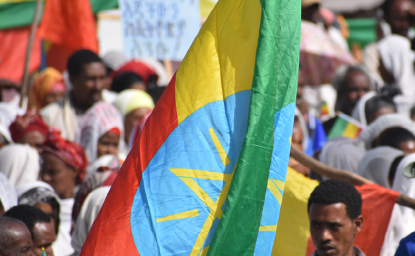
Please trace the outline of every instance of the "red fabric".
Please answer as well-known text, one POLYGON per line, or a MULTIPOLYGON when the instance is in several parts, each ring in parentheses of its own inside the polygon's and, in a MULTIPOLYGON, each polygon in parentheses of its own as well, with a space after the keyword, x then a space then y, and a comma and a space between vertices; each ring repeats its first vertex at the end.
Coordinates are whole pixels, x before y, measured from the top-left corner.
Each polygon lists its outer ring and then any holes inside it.
MULTIPOLYGON (((399 195, 399 192, 394 191, 375 184, 366 184, 361 186, 356 186, 356 188, 362 196, 363 203, 362 207, 363 225, 362 231, 357 234, 355 240, 355 246, 359 248, 368 256, 379 256, 384 242, 384 238, 387 230, 394 205, 396 202, 399 195)), ((306 255, 309 256, 316 250, 311 238, 309 241, 306 255)))
POLYGON ((381 186, 372 184, 368 184, 360 186, 356 186, 356 188, 362 196, 363 202, 362 213, 364 220, 363 228, 361 232, 356 235, 355 245, 361 249, 367 256, 376 256, 380 255, 381 250, 389 223, 393 208, 397 200, 399 193, 381 186))
MULTIPOLYGON (((17 84, 21 82, 23 75, 24 66, 30 31, 30 27, 23 27, 23 28, 0 30, 0 79, 4 79, 12 81, 17 84)), ((32 73, 40 67, 41 59, 41 41, 39 37, 35 37, 31 51, 31 54, 29 66, 29 73, 32 73)))
POLYGON ((117 128, 113 128, 109 130, 108 133, 112 133, 117 135, 120 136, 121 136, 121 131, 117 128))
POLYGON ((153 69, 146 64, 142 62, 135 60, 131 60, 133 61, 128 62, 115 71, 114 71, 110 74, 111 78, 113 78, 117 75, 126 72, 133 72, 140 76, 143 80, 147 85, 150 79, 150 76, 156 76, 158 79, 158 76, 154 69, 153 69))
POLYGON ((60 136, 59 132, 55 130, 51 130, 43 148, 43 152, 51 153, 63 160, 67 165, 72 167, 78 170, 77 184, 80 184, 85 178, 86 173, 86 169, 88 162, 87 157, 83 148, 78 144, 74 142, 67 141, 60 136))
POLYGON ((94 16, 90 2, 91 1, 79 0, 48 0, 46 3, 41 24, 39 28, 38 35, 42 38, 51 42, 57 45, 73 51, 81 49, 88 49, 97 53, 99 52, 96 27, 94 16))
POLYGON ((146 123, 139 139, 135 144, 122 167, 89 233, 80 255, 82 256, 91 255, 121 255, 138 256, 140 255, 135 245, 132 235, 130 223, 131 208, 136 192, 141 181, 141 175, 155 154, 170 134, 178 125, 175 98, 175 76, 174 76, 162 96, 146 123), (122 246, 119 245, 122 240, 122 246))
POLYGON ((45 138, 48 136, 49 126, 45 123, 41 117, 41 116, 37 115, 34 110, 33 111, 29 111, 23 116, 17 116, 15 121, 11 124, 9 128, 11 135, 12 138, 14 142, 18 142, 23 136, 31 132, 36 131, 40 132, 45 138))
POLYGON ((134 135, 133 142, 137 141, 140 135, 141 134, 145 124, 150 115, 151 115, 152 111, 142 117, 138 122, 136 126, 135 132, 134 135))

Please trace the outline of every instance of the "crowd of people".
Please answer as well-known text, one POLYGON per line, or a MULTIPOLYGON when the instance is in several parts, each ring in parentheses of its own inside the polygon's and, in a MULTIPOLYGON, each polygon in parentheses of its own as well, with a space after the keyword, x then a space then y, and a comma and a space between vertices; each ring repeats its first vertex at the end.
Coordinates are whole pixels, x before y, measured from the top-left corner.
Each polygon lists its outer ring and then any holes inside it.
MULTIPOLYGON (((67 69, 63 74, 53 68, 49 67, 34 75, 24 109, 10 102, 0 102, 0 217, 0 255, 54 255, 58 256, 79 255, 88 233, 125 159, 157 102, 160 89, 167 84, 162 63, 152 59, 130 60, 120 53, 110 52, 101 59, 96 53, 83 49, 73 53, 67 63, 67 69)), ((378 40, 364 47, 362 58, 358 58, 349 50, 344 33, 344 24, 335 18, 335 14, 321 7, 321 0, 302 0, 301 40, 297 98, 292 140, 292 145, 330 167, 355 173, 379 185, 415 198, 415 161, 415 31, 415 4, 410 0, 386 0, 381 8, 383 14, 376 27, 378 40), (341 121, 358 128, 338 136, 333 135, 341 121), (311 44, 314 52, 307 50, 311 44)), ((354 243, 355 235, 361 230, 364 222, 361 212, 363 198, 352 185, 344 181, 332 180, 320 175, 290 156, 289 166, 301 174, 321 182, 310 196, 308 203, 311 236, 317 250, 313 255, 365 255, 354 243)), ((382 255, 415 255, 415 210, 396 205, 393 210, 388 241, 388 250, 382 250, 382 255)))
POLYGON ((47 68, 34 76, 25 110, 6 102, 0 102, 0 215, 6 216, 0 219, 0 255, 21 255, 13 253, 30 253, 26 255, 78 255, 89 231, 121 166, 148 117, 154 108, 157 97, 152 97, 148 92, 157 85, 159 67, 155 67, 149 62, 138 60, 128 60, 120 53, 112 53, 104 60, 92 51, 86 50, 78 50, 68 60, 67 71, 64 75, 52 68, 47 68))

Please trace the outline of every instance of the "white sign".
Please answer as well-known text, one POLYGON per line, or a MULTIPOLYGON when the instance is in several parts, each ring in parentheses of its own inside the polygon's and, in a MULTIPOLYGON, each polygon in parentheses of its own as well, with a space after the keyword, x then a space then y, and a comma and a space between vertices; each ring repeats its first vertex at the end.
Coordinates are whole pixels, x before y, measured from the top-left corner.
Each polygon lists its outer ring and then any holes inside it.
POLYGON ((201 27, 201 23, 199 5, 199 0, 119 0, 123 29, 124 53, 131 58, 152 57, 163 60, 181 61, 184 57, 201 27))

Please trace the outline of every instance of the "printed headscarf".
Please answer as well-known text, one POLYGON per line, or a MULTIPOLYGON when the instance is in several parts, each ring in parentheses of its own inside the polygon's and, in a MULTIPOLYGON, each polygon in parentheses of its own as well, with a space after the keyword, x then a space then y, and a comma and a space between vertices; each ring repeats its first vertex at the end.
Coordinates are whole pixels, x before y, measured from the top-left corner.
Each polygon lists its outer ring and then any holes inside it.
POLYGON ((120 143, 119 147, 120 149, 124 146, 123 142, 124 134, 123 121, 121 115, 115 107, 109 104, 102 102, 98 102, 92 107, 88 110, 82 119, 78 136, 76 141, 85 149, 86 154, 88 158, 89 163, 91 163, 97 159, 97 147, 99 139, 105 134, 110 131, 118 130, 120 134, 120 143))
POLYGON ((63 77, 61 73, 55 69, 49 67, 35 77, 34 82, 32 86, 29 98, 28 107, 30 108, 35 107, 39 110, 43 108, 46 104, 46 99, 51 92, 56 90, 57 91, 61 91, 65 92, 66 88, 64 84, 63 77))
POLYGON ((78 170, 78 174, 76 183, 79 184, 84 180, 86 173, 86 169, 88 162, 88 160, 84 150, 79 144, 74 142, 68 141, 61 137, 58 131, 54 130, 51 130, 45 143, 43 151, 45 153, 50 153, 58 157, 63 161, 69 166, 74 168, 78 170))
POLYGON ((11 135, 12 138, 14 142, 18 142, 23 136, 30 132, 37 131, 39 132, 46 137, 47 137, 49 129, 49 126, 43 121, 42 117, 37 114, 36 115, 35 109, 31 109, 33 110, 28 111, 25 115, 21 116, 18 115, 13 123, 12 122, 9 128, 11 135))

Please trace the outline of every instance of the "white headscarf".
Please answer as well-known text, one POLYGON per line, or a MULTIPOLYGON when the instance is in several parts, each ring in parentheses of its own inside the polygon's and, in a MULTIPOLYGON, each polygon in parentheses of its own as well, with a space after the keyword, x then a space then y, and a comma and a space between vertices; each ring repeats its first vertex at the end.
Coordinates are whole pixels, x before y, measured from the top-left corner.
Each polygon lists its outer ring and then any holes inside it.
POLYGON ((19 204, 26 204, 34 206, 36 203, 43 202, 42 200, 46 197, 51 197, 55 198, 59 205, 59 224, 58 233, 55 241, 53 242, 52 247, 55 255, 60 256, 67 255, 67 250, 71 250, 71 245, 67 238, 70 235, 67 231, 67 225, 62 223, 61 217, 62 207, 61 200, 50 185, 42 181, 31 182, 22 184, 16 187, 17 192, 19 197, 19 204), (32 195, 21 197, 26 193, 35 188, 39 189, 32 195))
POLYGON ((85 200, 82 207, 77 219, 75 229, 72 235, 72 245, 75 251, 72 256, 76 256, 79 255, 83 245, 85 242, 88 234, 105 200, 110 189, 110 185, 105 187, 101 187, 96 189, 89 194, 85 200))
POLYGON ((363 142, 357 140, 353 140, 348 138, 337 138, 327 142, 322 149, 321 153, 319 157, 320 162, 330 167, 335 168, 352 172, 356 172, 358 164, 366 153, 363 142))
POLYGON ((4 174, 10 181, 14 186, 25 183, 35 181, 38 179, 40 167, 39 156, 38 152, 34 149, 28 145, 14 144, 12 145, 7 145, 0 150, 0 172, 4 174))
POLYGON ((356 119, 358 121, 365 126, 368 126, 367 121, 365 113, 365 106, 367 101, 372 98, 376 95, 376 92, 375 91, 371 91, 366 94, 359 100, 354 109, 352 113, 352 118, 356 119))
POLYGON ((6 211, 13 207, 17 205, 17 194, 14 187, 13 186, 4 174, 0 173, 0 202, 4 209, 4 211, 6 211))
POLYGON ((362 132, 357 139, 363 142, 366 150, 372 149, 372 143, 381 133, 387 129, 395 127, 400 127, 405 129, 415 134, 415 126, 414 122, 407 117, 397 114, 390 114, 381 116, 372 123, 364 130, 362 132))
POLYGON ((381 40, 379 43, 379 51, 382 62, 384 66, 394 77, 397 84, 402 91, 403 95, 395 97, 395 102, 398 107, 398 112, 404 114, 409 117, 409 111, 415 102, 415 88, 414 84, 415 78, 414 64, 415 58, 415 53, 411 49, 411 43, 407 38, 397 35, 389 35, 381 40))
MULTIPOLYGON (((415 163, 415 153, 408 155, 402 159, 399 165, 398 165, 393 186, 393 190, 397 191, 410 197, 415 198, 415 179, 413 178, 409 179, 403 175, 403 169, 407 166, 415 163)), ((401 218, 399 221, 400 224, 408 229, 403 235, 407 235, 413 231, 415 224, 415 211, 408 207, 403 206, 399 206, 401 214, 401 218)))
POLYGON ((17 115, 23 115, 24 113, 25 112, 21 109, 17 107, 7 103, 0 102, 0 124, 1 124, 8 128, 10 125, 15 119, 17 115))
MULTIPOLYGON (((100 138, 106 133, 110 130, 114 128, 118 128, 121 133, 119 147, 120 151, 125 148, 124 141, 124 134, 123 123, 121 115, 115 107, 109 104, 102 102, 98 102, 92 107, 88 110, 82 119, 80 127, 80 131, 77 137, 77 142, 83 147, 88 158, 88 162, 91 163, 97 158, 97 145, 100 138)), ((121 155, 126 152, 120 152, 121 155)))
POLYGON ((368 151, 359 164, 356 173, 376 183, 377 184, 387 188, 391 188, 389 181, 389 176, 390 168, 393 162, 396 158, 400 156, 404 156, 404 152, 387 146, 379 147, 368 151))

